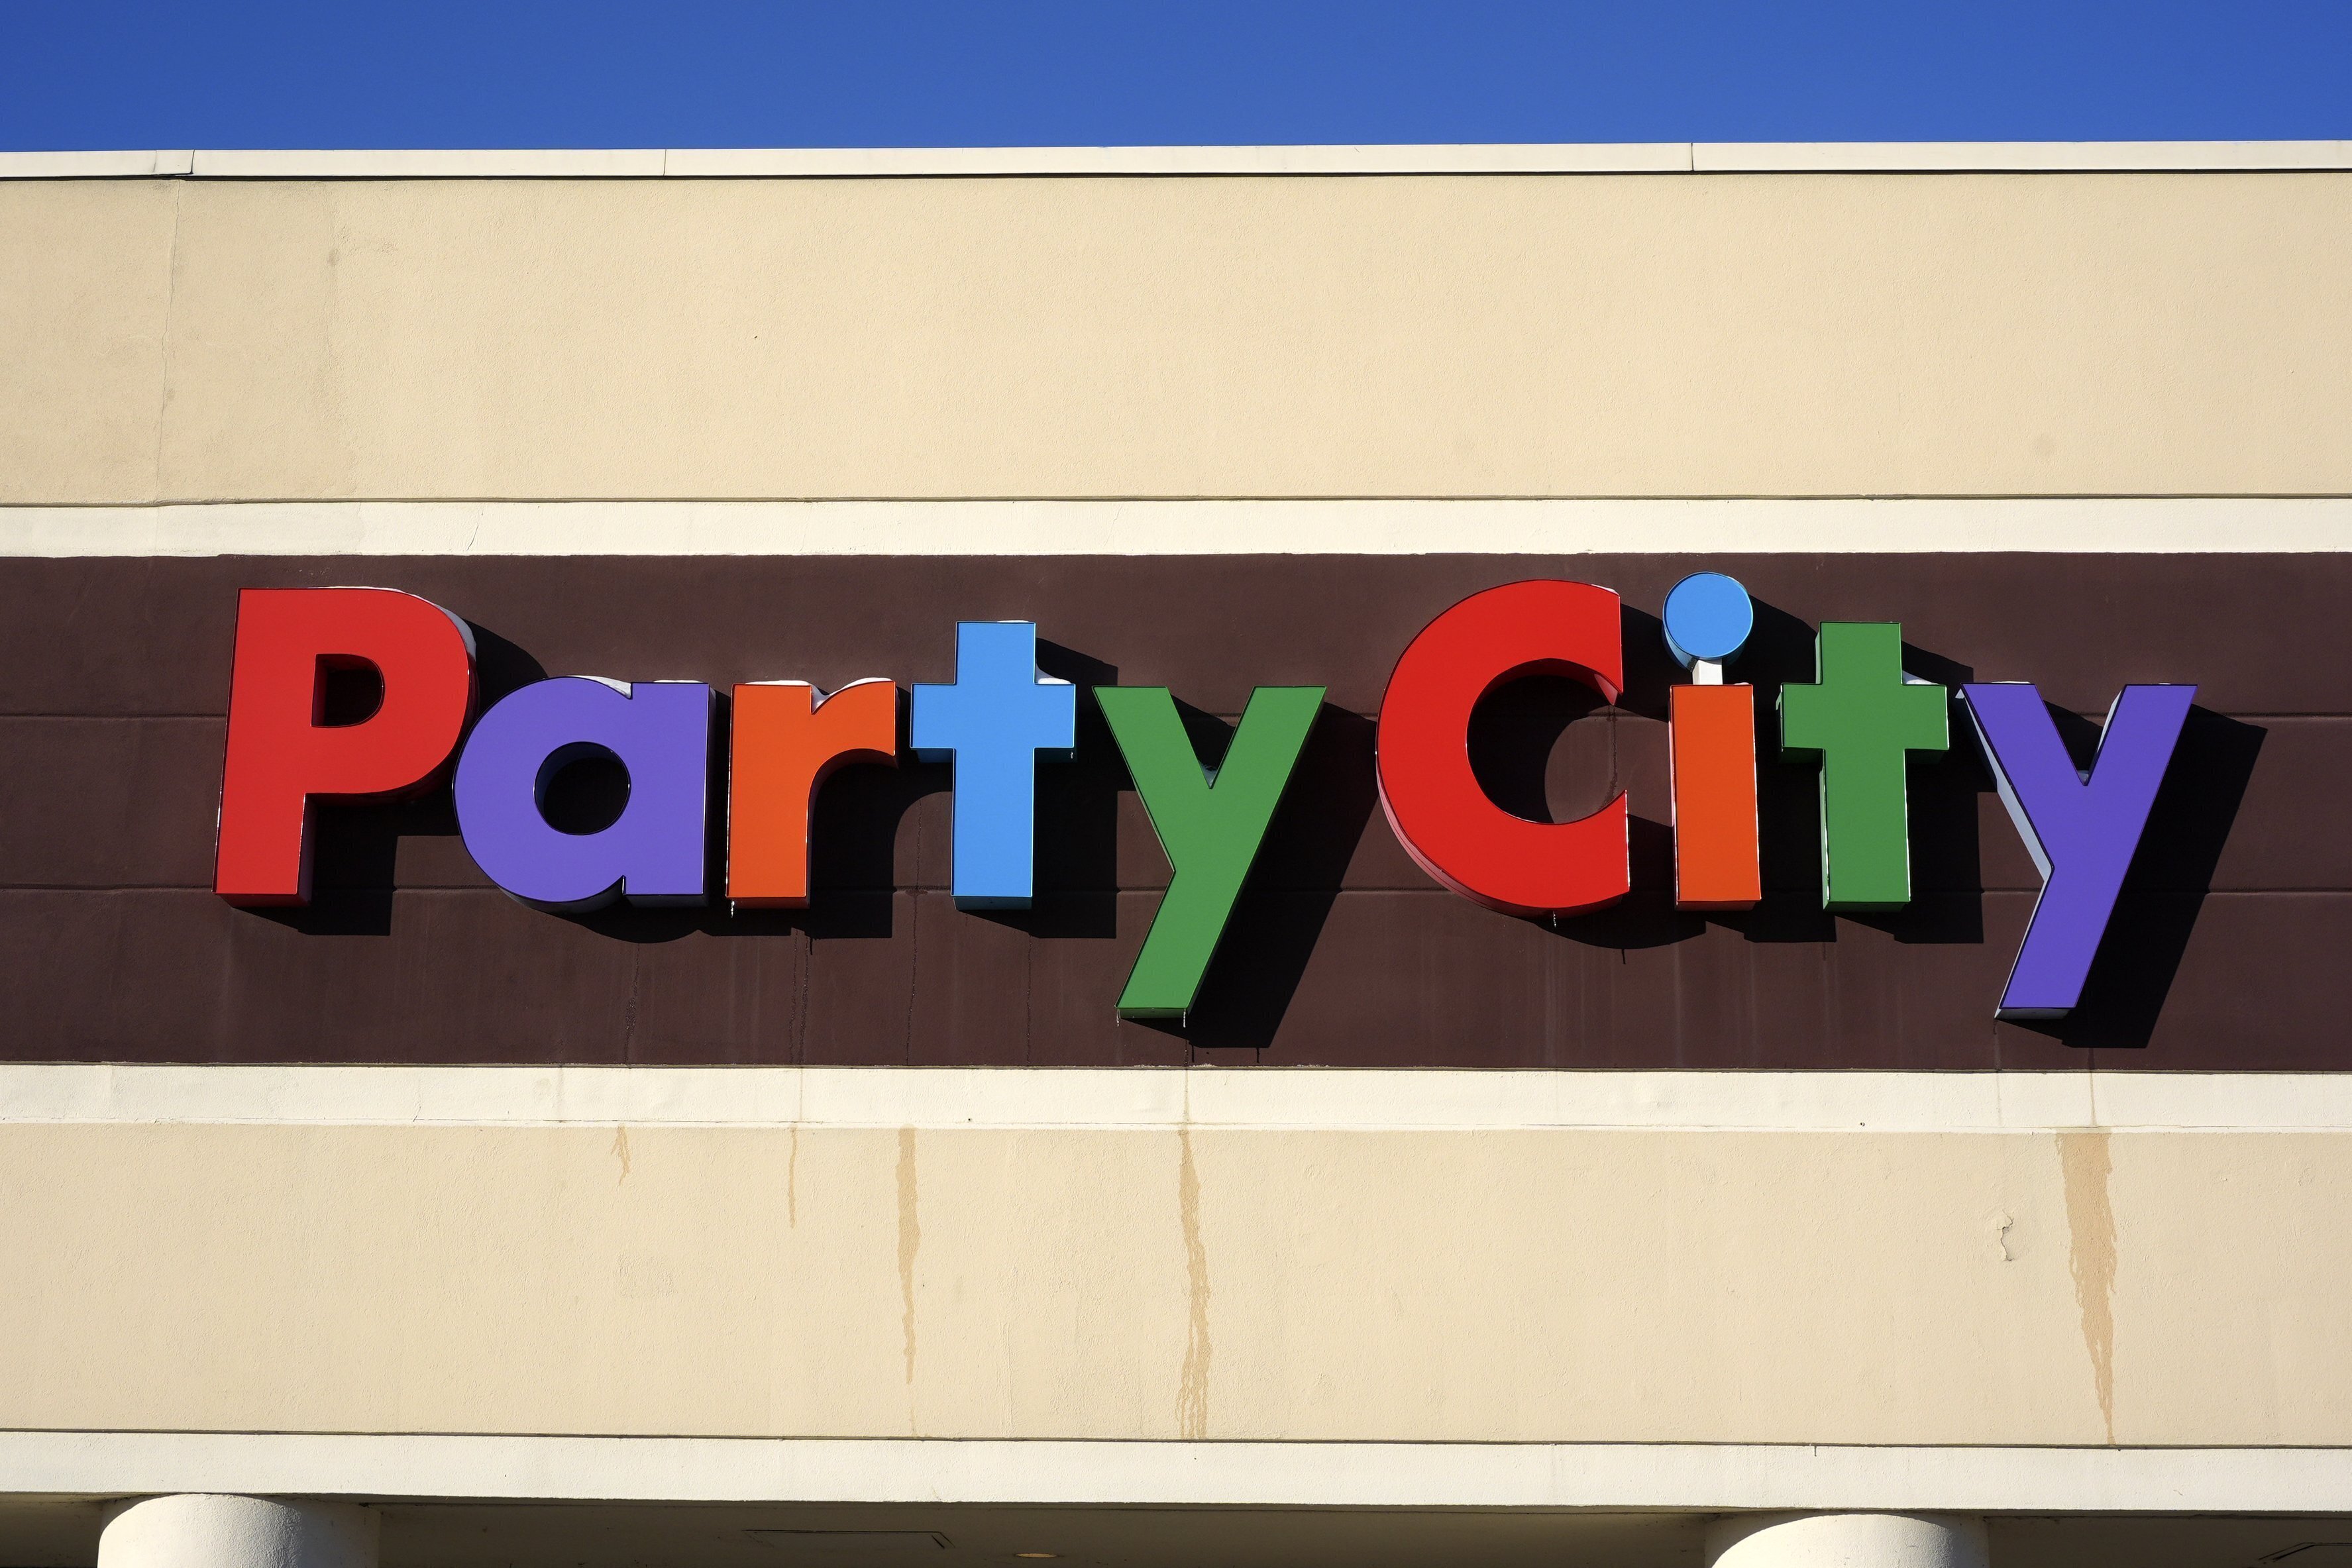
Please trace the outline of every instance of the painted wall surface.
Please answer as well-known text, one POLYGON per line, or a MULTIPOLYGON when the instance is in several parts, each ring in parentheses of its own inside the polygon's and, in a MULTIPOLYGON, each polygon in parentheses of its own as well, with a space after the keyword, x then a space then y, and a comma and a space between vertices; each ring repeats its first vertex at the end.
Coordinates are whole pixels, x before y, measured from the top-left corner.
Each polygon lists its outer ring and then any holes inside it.
POLYGON ((327 497, 2112 494, 2343 493, 2352 482, 2342 431, 2352 419, 2352 173, 1552 176, 836 181, 12 182, 0 186, 0 501, 327 497))
POLYGON ((2340 1134, 1117 1132, 17 1126, 0 1138, 0 1246, 38 1264, 0 1298, 0 1404, 10 1426, 44 1427, 817 1436, 2148 1445, 2352 1444, 2352 1336, 2336 1284, 2352 1274, 2352 1139, 2340 1134))
MULTIPOLYGON (((2340 810, 2352 694, 2327 637, 2351 589, 2343 553, 2118 554, 2114 524, 1998 554, 1960 520, 1932 543, 1807 554, 1803 517, 1780 517, 1768 555, 1020 556, 897 554, 465 558, 471 534, 420 554, 238 554, 271 525, 223 505, 217 557, 75 556, 72 507, 86 504, 485 500, 557 499, 1093 497, 2337 496, 2352 490, 2352 174, 0 183, 0 1054, 11 1061, 168 1061, 735 1062, 1248 1065, 1969 1070, 2143 1068, 2169 1083, 2345 1067, 2352 874, 2340 810), (358 581, 425 592, 487 632, 486 685, 553 674, 702 680, 941 678, 958 616, 1033 616, 1060 658, 1233 716, 1255 684, 1328 684, 1330 706, 1257 888, 1236 1031, 1188 1037, 1111 1016, 1165 866, 1096 736, 1041 840, 1050 909, 997 921, 947 907, 943 779, 918 766, 835 786, 810 916, 643 912, 579 922, 523 908, 485 883, 431 802, 328 821, 316 911, 232 910, 207 890, 236 589, 358 581), (1641 905, 1559 934, 1478 909, 1428 883, 1372 810, 1368 716, 1409 636, 1463 593, 1528 574, 1607 581, 1643 615, 1699 566, 1737 571, 1788 624, 1893 618, 1940 678, 2033 679, 2067 711, 2095 716, 2126 680, 2200 684, 2185 818, 2132 891, 2152 965, 2099 1037, 1991 1020, 2034 873, 1969 752, 1920 774, 1919 910, 1896 921, 1711 922, 1641 905)), ((1875 1131, 1868 1107, 1841 1131, 1237 1129, 394 1126, 0 1116, 0 1428, 27 1430, 2352 1448, 2352 1114, 2307 1131, 1875 1131)), ((1625 705, 1519 712, 1520 789, 1563 810, 1622 784, 1653 827, 1664 812, 1663 651, 1635 614, 1625 705)), ((1795 912, 1810 870, 1802 797, 1767 769, 1767 905, 1795 912)), ((2167 513, 2166 549, 2242 546, 2167 513)), ((1636 862, 1637 894, 1664 888, 1654 833, 1636 862)))

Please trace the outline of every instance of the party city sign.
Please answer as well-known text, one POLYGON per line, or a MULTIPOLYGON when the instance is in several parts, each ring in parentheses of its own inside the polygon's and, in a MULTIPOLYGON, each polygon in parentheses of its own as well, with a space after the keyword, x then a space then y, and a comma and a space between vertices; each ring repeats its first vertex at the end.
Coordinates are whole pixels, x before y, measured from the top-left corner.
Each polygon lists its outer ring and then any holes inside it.
MULTIPOLYGON (((736 685, 727 706, 724 827, 709 812, 720 706, 705 683, 555 677, 521 686, 475 718, 476 654, 468 624, 426 600, 385 589, 246 590, 236 628, 215 890, 235 904, 306 904, 315 806, 413 795, 450 780, 462 841, 487 877, 519 900, 550 910, 706 902, 709 835, 724 833, 724 898, 739 907, 807 904, 812 801, 830 773, 847 763, 894 766, 902 751, 900 688, 887 677, 857 681, 828 695, 795 680, 736 685), (546 813, 550 781, 583 757, 616 760, 628 779, 625 806, 596 831, 564 831, 546 813), (381 699, 359 722, 328 722, 327 674, 341 667, 373 671, 381 699)), ((1606 907, 1630 892, 1629 810, 1622 793, 1579 821, 1532 821, 1497 807, 1475 775, 1467 741, 1473 708, 1496 687, 1528 674, 1566 674, 1614 702, 1624 685, 1619 597, 1594 584, 1541 579, 1487 589, 1443 612, 1402 652, 1377 718, 1378 795, 1399 841, 1433 878, 1467 899, 1519 916, 1558 916, 1606 907)), ((2057 1018, 2075 1008, 2197 689, 2182 685, 2126 685, 2111 707, 2092 768, 2079 770, 2032 684, 1962 685, 1960 701, 2044 884, 1997 1009, 2003 1018, 2057 1018)), ((1097 685, 1092 692, 1174 872, 1116 1009, 1125 1018, 1188 1014, 1323 700, 1322 686, 1256 687, 1222 758, 1204 767, 1165 686, 1097 685)), ((1912 755, 1946 751, 1950 693, 1904 673, 1898 623, 1828 622, 1818 630, 1813 683, 1783 685, 1776 718, 1780 756, 1819 768, 1822 905, 1832 911, 1895 909, 1912 898, 1906 770, 1912 755)), ((953 682, 911 687, 902 749, 952 767, 952 898, 965 908, 1023 908, 1033 899, 1037 769, 1073 753, 1079 692, 1038 670, 1034 622, 960 622, 953 682)), ((1743 910, 1760 901, 1755 689, 1725 678, 1753 627, 1750 598, 1732 578, 1705 572, 1679 582, 1663 606, 1666 643, 1691 678, 1669 693, 1675 904, 1689 910, 1743 910)))

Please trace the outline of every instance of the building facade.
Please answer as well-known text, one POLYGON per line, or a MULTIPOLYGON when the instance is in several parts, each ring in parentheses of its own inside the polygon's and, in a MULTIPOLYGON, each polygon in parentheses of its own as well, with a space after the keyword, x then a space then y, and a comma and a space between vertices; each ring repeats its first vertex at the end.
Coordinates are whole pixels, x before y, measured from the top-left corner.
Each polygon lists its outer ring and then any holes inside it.
POLYGON ((2210 1568, 2352 1563, 2352 151, 2273 146, 1262 150, 891 153, 14 155, 0 174, 0 1564, 153 1568, 688 1564, 1977 1563, 2210 1568))

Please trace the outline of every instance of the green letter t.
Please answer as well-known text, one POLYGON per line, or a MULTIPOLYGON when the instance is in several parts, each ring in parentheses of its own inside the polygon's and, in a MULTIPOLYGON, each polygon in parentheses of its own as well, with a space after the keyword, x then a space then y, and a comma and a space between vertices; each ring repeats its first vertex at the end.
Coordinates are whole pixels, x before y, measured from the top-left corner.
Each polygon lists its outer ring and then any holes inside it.
POLYGON ((1817 685, 1783 686, 1780 696, 1783 754, 1820 756, 1823 908, 1833 910, 1895 907, 1910 901, 1906 779, 1908 751, 1942 751, 1948 746, 1947 690, 1941 685, 1906 683, 1901 667, 1901 626, 1885 622, 1823 622, 1817 642, 1817 685))

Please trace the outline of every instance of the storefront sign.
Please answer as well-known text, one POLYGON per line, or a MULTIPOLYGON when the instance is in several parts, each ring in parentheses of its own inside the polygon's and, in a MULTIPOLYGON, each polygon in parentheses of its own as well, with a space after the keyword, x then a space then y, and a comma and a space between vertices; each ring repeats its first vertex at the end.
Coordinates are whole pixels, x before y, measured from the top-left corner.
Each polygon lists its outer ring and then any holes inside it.
MULTIPOLYGON (((831 773, 847 764, 894 766, 901 752, 898 685, 886 677, 859 680, 826 696, 802 681, 736 685, 724 706, 705 683, 559 676, 523 685, 474 717, 477 650, 467 623, 426 600, 385 589, 246 590, 240 600, 214 888, 234 904, 307 904, 316 806, 411 795, 450 783, 464 845, 488 879, 520 901, 553 910, 706 902, 711 833, 724 832, 724 899, 749 908, 808 903, 812 803, 831 773), (626 771, 626 804, 595 831, 564 831, 545 811, 551 781, 581 758, 605 758, 626 771), (329 722, 327 682, 338 667, 373 671, 382 700, 356 723, 329 722), (713 760, 726 776, 724 827, 713 828, 713 760)), ((1619 596, 1593 584, 1538 579, 1476 592, 1437 617, 1402 652, 1381 706, 1377 743, 1379 800, 1401 843, 1432 877, 1466 898, 1517 916, 1556 918, 1615 904, 1632 890, 1629 806, 1623 794, 1570 822, 1532 821, 1495 803, 1474 770, 1467 741, 1473 711, 1495 689, 1530 674, 1561 674, 1615 702, 1625 685, 1619 596)), ((2115 701, 2093 766, 2079 769, 2032 684, 1963 684, 1958 695, 2044 885, 1999 1008, 2000 1017, 2061 1018, 2075 1008, 2196 692, 2192 685, 2127 685, 2115 701)), ((1222 758, 1203 766, 1167 687, 1099 685, 1090 690, 1174 872, 1117 1008, 1124 1018, 1180 1017, 1189 1012, 1322 705, 1322 686, 1256 687, 1222 758)), ((1821 906, 1832 912, 1897 909, 1912 899, 1907 768, 1913 757, 1948 749, 1950 690, 1906 674, 1897 623, 1828 622, 1816 633, 1814 682, 1781 687, 1773 753, 1819 768, 1821 906)), ((953 768, 951 894, 964 909, 1024 908, 1034 898, 1037 770, 1073 753, 1079 690, 1040 672, 1033 622, 959 623, 954 681, 910 689, 904 749, 953 768)), ((1740 910, 1760 901, 1755 691, 1725 679, 1754 624, 1747 591, 1729 577, 1703 572, 1678 583, 1663 606, 1666 646, 1691 677, 1669 692, 1675 904, 1687 910, 1740 910)))

